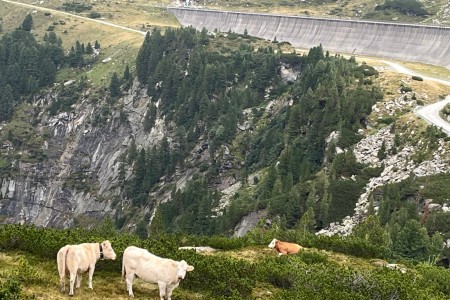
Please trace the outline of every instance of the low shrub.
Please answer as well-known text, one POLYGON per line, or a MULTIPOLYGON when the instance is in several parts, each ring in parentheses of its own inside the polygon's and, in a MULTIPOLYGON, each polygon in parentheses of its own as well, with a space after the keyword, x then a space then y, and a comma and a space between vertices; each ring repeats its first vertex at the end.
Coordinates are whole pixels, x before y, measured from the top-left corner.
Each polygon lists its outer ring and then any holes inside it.
POLYGON ((22 298, 20 298, 21 288, 21 283, 16 280, 10 278, 5 281, 5 282, 0 284, 0 299, 14 300, 18 300, 22 298))

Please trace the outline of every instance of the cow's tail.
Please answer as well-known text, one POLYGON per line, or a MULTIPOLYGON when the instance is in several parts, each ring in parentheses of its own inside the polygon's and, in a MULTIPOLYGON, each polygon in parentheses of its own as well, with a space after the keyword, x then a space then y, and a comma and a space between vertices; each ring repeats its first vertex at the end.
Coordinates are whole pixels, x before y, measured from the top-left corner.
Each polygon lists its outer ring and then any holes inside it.
POLYGON ((122 261, 122 279, 124 279, 126 275, 125 265, 124 262, 124 258, 122 261))
POLYGON ((57 262, 58 270, 60 278, 61 290, 64 291, 65 289, 65 285, 64 280, 65 282, 66 266, 66 259, 67 253, 70 247, 67 245, 66 245, 58 251, 57 256, 57 262))

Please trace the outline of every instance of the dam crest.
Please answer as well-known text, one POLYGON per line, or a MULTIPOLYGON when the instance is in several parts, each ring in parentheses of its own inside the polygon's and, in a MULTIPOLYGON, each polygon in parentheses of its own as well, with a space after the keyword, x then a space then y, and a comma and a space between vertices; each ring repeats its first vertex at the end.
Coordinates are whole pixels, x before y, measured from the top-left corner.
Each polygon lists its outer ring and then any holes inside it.
POLYGON ((217 30, 221 32, 231 31, 242 35, 246 29, 249 35, 269 40, 276 40, 280 42, 288 42, 296 48, 307 49, 320 45, 326 50, 337 53, 359 55, 425 63, 444 67, 450 70, 450 27, 356 20, 316 18, 316 17, 276 15, 256 13, 222 11, 177 7, 169 7, 168 11, 173 13, 183 27, 191 26, 199 30, 205 28, 209 31, 217 30))

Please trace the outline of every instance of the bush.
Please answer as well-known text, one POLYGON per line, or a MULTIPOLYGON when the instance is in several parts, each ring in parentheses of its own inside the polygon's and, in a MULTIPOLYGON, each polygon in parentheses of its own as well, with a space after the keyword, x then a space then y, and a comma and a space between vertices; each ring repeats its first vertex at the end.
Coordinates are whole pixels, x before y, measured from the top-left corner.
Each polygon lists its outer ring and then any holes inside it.
POLYGON ((9 278, 5 283, 1 284, 0 285, 0 299, 11 300, 19 300, 20 298, 21 286, 19 282, 13 279, 9 278))
POLYGON ((404 85, 402 85, 400 89, 401 92, 404 93, 411 92, 412 90, 412 88, 408 86, 404 85))
POLYGON ((97 12, 91 12, 89 15, 89 17, 94 19, 99 18, 101 18, 101 14, 97 12))

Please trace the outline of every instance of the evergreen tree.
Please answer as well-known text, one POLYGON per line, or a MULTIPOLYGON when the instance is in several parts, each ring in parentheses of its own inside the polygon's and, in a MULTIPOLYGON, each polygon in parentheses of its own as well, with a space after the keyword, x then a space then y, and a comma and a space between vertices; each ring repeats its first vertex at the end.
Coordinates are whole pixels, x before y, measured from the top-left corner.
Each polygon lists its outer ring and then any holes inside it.
POLYGON ((300 219, 296 228, 298 229, 302 238, 306 238, 308 234, 313 232, 315 230, 315 226, 316 224, 314 212, 312 208, 309 208, 302 216, 300 219))
POLYGON ((377 153, 377 156, 380 161, 386 158, 387 157, 386 152, 386 147, 384 139, 383 141, 380 148, 377 153))
POLYGON ((209 39, 208 32, 206 28, 203 28, 200 34, 199 42, 200 44, 205 46, 209 44, 209 39))
POLYGON ((438 232, 436 231, 432 236, 430 240, 429 253, 429 261, 434 265, 440 258, 443 252, 444 248, 444 241, 442 235, 438 232))
POLYGON ((120 84, 117 73, 115 72, 114 72, 111 78, 109 88, 110 96, 113 98, 120 96, 120 84))
POLYGON ((27 84, 27 92, 31 94, 32 95, 37 92, 39 86, 39 82, 38 81, 34 76, 30 76, 28 79, 27 84))
POLYGON ((142 186, 143 186, 144 179, 146 172, 146 162, 145 158, 146 154, 144 149, 141 149, 138 156, 134 166, 134 175, 132 191, 132 196, 135 203, 133 204, 138 205, 142 205, 142 199, 140 199, 140 194, 145 191, 144 190, 142 186), (139 199, 140 200, 135 200, 135 199, 139 199))
POLYGON ((96 39, 94 46, 95 49, 100 49, 100 44, 96 39))
POLYGON ((155 124, 156 119, 157 115, 157 109, 156 105, 152 102, 151 101, 148 105, 147 111, 145 117, 144 116, 143 128, 145 132, 150 132, 151 129, 155 124))
POLYGON ((375 246, 380 250, 380 254, 385 254, 388 246, 389 240, 388 234, 382 226, 379 217, 375 215, 372 215, 367 217, 364 221, 356 226, 353 230, 352 234, 355 236, 365 240, 375 246))
POLYGON ((25 18, 22 23, 21 27, 20 28, 25 31, 31 31, 33 26, 33 19, 31 15, 32 14, 27 14, 25 18))
POLYGON ((46 86, 54 83, 56 75, 57 70, 55 65, 49 58, 45 58, 44 60, 43 58, 40 68, 40 72, 39 77, 41 86, 46 86))
POLYGON ((152 220, 150 227, 150 232, 149 232, 151 236, 156 238, 160 236, 166 232, 163 214, 161 210, 162 209, 157 209, 152 220))
POLYGON ((129 82, 131 79, 131 75, 130 70, 128 64, 127 64, 124 71, 123 78, 125 82, 129 82))
POLYGON ((133 163, 138 154, 137 147, 137 146, 134 139, 132 139, 129 150, 128 151, 128 163, 131 164, 133 163))
POLYGON ((4 89, 1 97, 0 114, 0 121, 7 121, 11 117, 13 109, 14 101, 13 89, 10 85, 6 85, 4 89))
POLYGON ((148 224, 144 221, 146 220, 141 220, 141 221, 137 223, 136 228, 136 233, 139 237, 139 238, 143 240, 148 238, 148 232, 147 228, 148 224))
POLYGON ((85 53, 89 55, 93 54, 93 48, 90 42, 89 41, 85 49, 85 53))
POLYGON ((425 261, 429 256, 429 247, 430 243, 429 238, 427 232, 425 228, 421 226, 419 222, 415 220, 408 220, 404 227, 400 229, 396 238, 393 242, 394 253, 402 257, 425 261))

